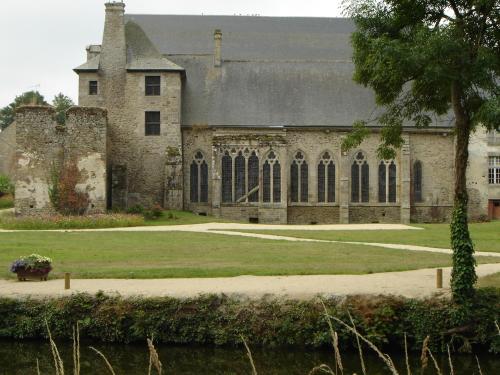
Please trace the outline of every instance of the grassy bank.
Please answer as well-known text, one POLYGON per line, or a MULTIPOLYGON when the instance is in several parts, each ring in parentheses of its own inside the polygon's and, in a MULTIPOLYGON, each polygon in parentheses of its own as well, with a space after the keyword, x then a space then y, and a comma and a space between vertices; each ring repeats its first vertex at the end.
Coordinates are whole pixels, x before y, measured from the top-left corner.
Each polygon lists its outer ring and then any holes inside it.
MULTIPOLYGON (((326 240, 345 241, 373 242, 384 243, 404 244, 442 248, 450 248, 450 229, 449 224, 420 224, 412 226, 422 228, 422 230, 388 230, 344 231, 282 230, 251 230, 245 232, 271 234, 294 237, 326 240)), ((475 223, 469 224, 471 235, 477 251, 493 252, 500 252, 500 221, 495 221, 484 223, 475 223)))
MULTIPOLYGON (((7 278, 15 276, 8 271, 11 262, 20 256, 36 253, 52 258, 54 270, 50 277, 62 277, 64 272, 71 272, 73 278, 158 278, 181 277, 223 277, 243 275, 294 275, 317 274, 360 274, 407 270, 431 267, 451 266, 451 256, 444 254, 387 249, 367 246, 323 243, 294 242, 231 236, 208 233, 174 232, 24 232, 20 233, 0 233, 0 277, 7 278)), ((484 263, 499 262, 499 258, 481 258, 477 261, 484 263)))
POLYGON ((0 197, 0 210, 14 207, 14 199, 12 195, 11 194, 7 194, 0 197))
MULTIPOLYGON (((58 299, 46 300, 24 300, 0 298, 0 338, 25 339, 46 337, 45 319, 56 338, 70 339, 74 325, 79 322, 82 338, 110 342, 143 342, 146 337, 154 337, 157 343, 181 344, 239 345, 241 341, 240 335, 246 337, 252 346, 299 346, 322 347, 332 344, 322 304, 317 300, 303 302, 278 300, 240 301, 224 297, 208 296, 183 300, 170 298, 126 299, 101 295, 91 296, 82 294, 58 299)), ((416 300, 392 297, 366 297, 354 296, 339 300, 332 299, 325 301, 329 314, 349 322, 347 312, 351 313, 359 331, 378 346, 403 348, 403 334, 407 333, 410 350, 420 350, 425 336, 430 335, 430 347, 435 351, 445 351, 447 344, 453 343, 454 350, 465 349, 478 345, 485 350, 500 351, 500 337, 495 327, 495 320, 499 320, 500 306, 500 290, 480 290, 474 304, 474 315, 458 326, 453 321, 454 306, 446 299, 416 300)), ((351 334, 346 328, 334 323, 334 329, 338 332, 342 349, 352 348, 354 342, 351 334)))

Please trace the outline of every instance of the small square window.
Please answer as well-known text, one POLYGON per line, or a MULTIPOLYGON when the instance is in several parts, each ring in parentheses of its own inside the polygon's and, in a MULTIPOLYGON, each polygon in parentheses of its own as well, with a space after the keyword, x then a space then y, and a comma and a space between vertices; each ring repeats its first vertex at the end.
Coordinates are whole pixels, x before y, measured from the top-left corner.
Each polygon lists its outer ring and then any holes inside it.
POLYGON ((98 81, 89 81, 89 95, 98 95, 98 81))
POLYGON ((146 136, 155 135, 160 135, 160 112, 158 111, 147 111, 149 112, 145 112, 145 134, 146 136))
POLYGON ((161 77, 159 76, 146 76, 145 79, 145 91, 146 96, 159 96, 161 92, 160 86, 161 82, 161 77))

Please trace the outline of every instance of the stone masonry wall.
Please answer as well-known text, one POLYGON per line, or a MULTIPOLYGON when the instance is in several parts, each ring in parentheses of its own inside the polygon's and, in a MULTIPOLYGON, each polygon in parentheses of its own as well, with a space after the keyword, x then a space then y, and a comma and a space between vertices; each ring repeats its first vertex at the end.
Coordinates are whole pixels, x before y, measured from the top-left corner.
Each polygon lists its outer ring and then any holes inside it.
POLYGON ((453 182, 453 137, 449 135, 444 136, 441 132, 429 131, 405 133, 407 157, 403 158, 401 150, 395 159, 397 170, 397 198, 395 203, 378 203, 378 165, 377 148, 379 144, 379 136, 376 132, 371 135, 356 149, 345 154, 341 152, 340 145, 345 132, 332 129, 291 129, 283 130, 211 128, 199 126, 183 130, 184 176, 184 205, 186 209, 196 212, 210 213, 227 218, 245 220, 258 218, 259 222, 284 222, 297 224, 353 222, 375 222, 390 223, 402 221, 405 210, 411 211, 413 221, 449 221, 449 212, 453 182), (282 181, 282 203, 273 207, 267 207, 262 201, 253 203, 221 203, 220 191, 221 165, 221 149, 237 150, 247 148, 258 150, 261 177, 263 158, 269 150, 265 140, 280 137, 282 146, 279 146, 282 181), (190 203, 190 165, 196 152, 202 152, 209 169, 209 203, 190 203), (369 164, 369 203, 351 203, 350 187, 351 181, 350 174, 353 157, 361 150, 365 155, 369 164), (336 167, 335 202, 327 203, 318 203, 317 190, 317 166, 321 156, 327 150, 332 156, 336 167), (301 151, 308 164, 308 202, 291 202, 289 173, 292 160, 297 151, 301 151), (423 191, 424 201, 418 204, 410 203, 412 178, 411 173, 411 164, 416 160, 421 160, 423 164, 423 191), (403 209, 402 201, 408 201, 407 205, 403 209))
POLYGON ((16 156, 16 126, 15 121, 5 129, 0 132, 0 174, 6 175, 12 179, 14 178, 16 156))
POLYGON ((68 110, 66 126, 56 125, 54 108, 42 106, 26 106, 18 109, 16 115, 16 181, 15 210, 17 215, 35 215, 54 214, 55 210, 49 196, 49 192, 53 185, 55 176, 60 175, 61 168, 70 163, 75 163, 80 175, 76 190, 88 193, 89 203, 86 213, 105 213, 106 206, 106 111, 99 108, 90 108, 74 107, 68 110))

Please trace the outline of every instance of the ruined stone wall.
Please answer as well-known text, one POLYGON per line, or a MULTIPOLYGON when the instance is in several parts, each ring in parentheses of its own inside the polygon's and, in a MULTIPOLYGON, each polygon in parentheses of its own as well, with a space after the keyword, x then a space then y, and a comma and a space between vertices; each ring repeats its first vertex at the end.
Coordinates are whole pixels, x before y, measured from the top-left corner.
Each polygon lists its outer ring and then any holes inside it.
POLYGON ((15 209, 17 215, 31 215, 54 214, 55 210, 49 196, 49 191, 54 185, 63 168, 72 162, 78 167, 79 180, 75 190, 88 193, 89 203, 86 213, 105 213, 106 206, 106 111, 99 108, 74 107, 68 110, 66 126, 56 125, 54 108, 43 106, 26 106, 18 109, 16 115, 16 182, 15 209))
POLYGON ((16 155, 16 126, 15 121, 5 129, 0 132, 0 174, 5 175, 12 179, 14 179, 16 155))
POLYGON ((184 204, 186 209, 196 212, 210 213, 231 219, 248 220, 258 215, 259 222, 283 222, 301 224, 313 223, 370 222, 392 223, 404 221, 405 211, 411 212, 413 221, 449 221, 450 194, 452 190, 452 170, 448 168, 453 165, 453 137, 434 132, 421 133, 415 132, 405 134, 406 145, 397 155, 395 161, 397 169, 396 203, 378 203, 378 165, 377 148, 379 144, 379 134, 375 132, 366 139, 358 148, 342 154, 340 146, 346 132, 333 129, 292 129, 282 130, 250 129, 210 129, 206 127, 197 127, 183 130, 184 169, 184 204), (275 137, 281 141, 272 148, 279 150, 282 174, 282 203, 268 208, 262 201, 253 203, 221 203, 221 154, 224 149, 237 151, 246 148, 258 151, 260 166, 260 176, 262 185, 262 168, 263 158, 270 149, 268 142, 275 137), (190 165, 196 152, 202 152, 209 166, 209 203, 190 203, 190 165), (350 189, 351 179, 350 174, 353 160, 358 151, 364 152, 369 164, 369 203, 352 203, 350 189), (336 185, 335 202, 327 203, 318 202, 317 166, 322 155, 326 150, 332 155, 336 168, 336 185), (298 150, 303 154, 308 164, 308 202, 291 202, 289 173, 291 163, 298 150), (410 210, 411 182, 411 163, 417 159, 422 161, 424 166, 423 179, 424 201, 410 210))

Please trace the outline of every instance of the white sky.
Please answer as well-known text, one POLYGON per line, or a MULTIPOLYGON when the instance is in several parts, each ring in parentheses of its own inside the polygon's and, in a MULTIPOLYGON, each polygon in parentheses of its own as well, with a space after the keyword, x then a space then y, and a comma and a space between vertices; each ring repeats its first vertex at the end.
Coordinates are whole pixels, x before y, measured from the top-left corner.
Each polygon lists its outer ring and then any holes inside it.
MULTIPOLYGON (((62 92, 77 102, 77 75, 71 70, 86 61, 85 46, 89 44, 101 44, 104 16, 104 0, 0 0, 0 108, 9 104, 15 96, 29 90, 38 89, 49 103, 57 93, 62 92)), ((170 14, 205 14, 228 15, 240 14, 244 15, 255 14, 266 16, 337 17, 341 15, 340 0, 211 0, 125 0, 127 13, 170 14)))

